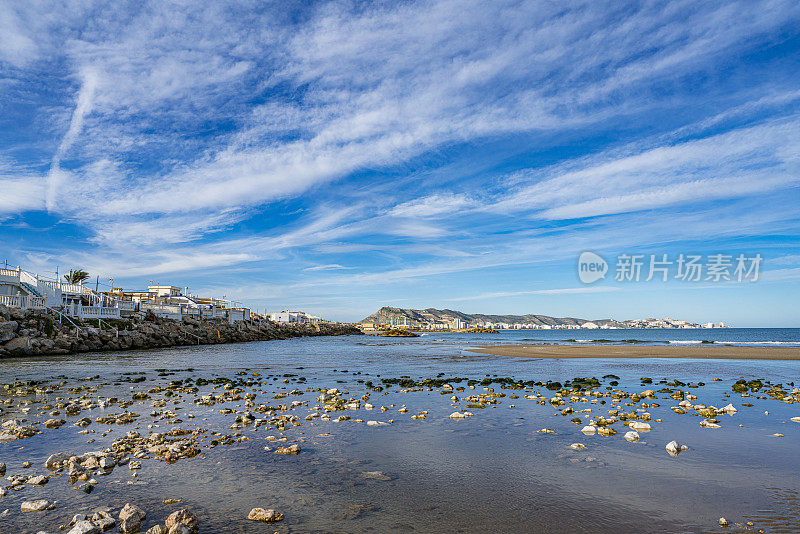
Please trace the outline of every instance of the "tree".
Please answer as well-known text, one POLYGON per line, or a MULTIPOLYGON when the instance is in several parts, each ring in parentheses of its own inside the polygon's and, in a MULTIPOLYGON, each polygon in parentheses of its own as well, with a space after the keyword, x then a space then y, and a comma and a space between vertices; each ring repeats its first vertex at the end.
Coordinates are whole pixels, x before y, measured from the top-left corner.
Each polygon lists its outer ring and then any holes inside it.
POLYGON ((90 278, 89 273, 81 269, 77 269, 75 270, 70 270, 70 273, 64 275, 65 280, 69 283, 74 284, 78 284, 90 278))

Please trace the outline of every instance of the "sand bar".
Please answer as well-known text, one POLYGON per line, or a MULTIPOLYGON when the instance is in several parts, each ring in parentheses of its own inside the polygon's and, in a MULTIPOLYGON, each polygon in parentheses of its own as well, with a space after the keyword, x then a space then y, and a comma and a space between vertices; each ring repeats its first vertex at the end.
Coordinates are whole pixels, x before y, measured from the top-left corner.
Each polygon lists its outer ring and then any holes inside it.
POLYGON ((542 344, 529 344, 525 345, 506 345, 479 347, 467 349, 473 352, 513 357, 546 358, 680 358, 715 359, 800 360, 800 347, 763 347, 702 345, 698 346, 670 345, 663 346, 641 345, 589 345, 585 346, 542 344))

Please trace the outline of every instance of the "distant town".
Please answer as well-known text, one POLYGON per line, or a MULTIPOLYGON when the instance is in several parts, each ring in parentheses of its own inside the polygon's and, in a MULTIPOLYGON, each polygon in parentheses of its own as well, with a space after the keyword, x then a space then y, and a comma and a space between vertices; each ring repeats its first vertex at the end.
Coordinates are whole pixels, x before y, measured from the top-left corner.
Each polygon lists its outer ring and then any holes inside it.
POLYGON ((588 320, 570 317, 559 318, 542 315, 502 315, 468 314, 453 310, 440 310, 432 308, 421 310, 384 307, 361 321, 357 325, 365 332, 393 329, 405 329, 433 331, 455 331, 473 329, 514 330, 599 329, 671 329, 726 328, 726 324, 719 322, 695 323, 683 320, 668 318, 659 319, 651 318, 619 321, 611 319, 588 320))
POLYGON ((200 295, 190 292, 189 287, 157 284, 141 289, 128 289, 113 286, 113 279, 107 279, 101 284, 99 275, 94 277, 81 269, 73 269, 65 273, 54 272, 55 277, 48 277, 5 264, 0 267, 0 305, 24 309, 46 309, 65 317, 82 320, 87 319, 102 321, 123 319, 136 315, 150 314, 154 316, 181 321, 185 318, 206 319, 225 319, 231 323, 268 320, 277 323, 310 323, 314 324, 333 323, 318 316, 301 311, 288 310, 258 313, 239 302, 224 298, 200 295))

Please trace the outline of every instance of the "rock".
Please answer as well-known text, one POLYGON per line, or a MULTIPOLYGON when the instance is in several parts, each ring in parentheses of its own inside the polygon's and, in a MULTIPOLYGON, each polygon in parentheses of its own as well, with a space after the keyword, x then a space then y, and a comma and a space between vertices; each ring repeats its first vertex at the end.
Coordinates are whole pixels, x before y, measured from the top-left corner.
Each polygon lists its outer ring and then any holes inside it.
POLYGON ((108 514, 104 514, 96 518, 95 519, 94 515, 92 520, 95 525, 103 532, 104 532, 113 528, 116 526, 116 522, 113 517, 108 514))
POLYGON ((54 471, 58 469, 63 466, 61 464, 65 462, 75 455, 69 452, 59 452, 61 453, 56 453, 49 456, 45 463, 45 467, 50 471, 54 471))
POLYGON ((652 429, 649 423, 638 421, 632 421, 628 425, 632 430, 639 431, 648 432, 652 429))
POLYGON ((449 417, 453 419, 460 419, 468 417, 462 413, 458 411, 457 411, 450 414, 449 417))
POLYGON ((728 526, 728 522, 724 517, 720 517, 718 521, 719 526, 722 527, 726 527, 728 526))
POLYGON ((173 530, 173 527, 179 524, 185 525, 188 529, 190 533, 195 534, 198 532, 199 526, 199 521, 193 513, 187 509, 181 509, 171 514, 165 521, 165 525, 171 534, 173 530))
POLYGON ((366 422, 367 426, 383 426, 388 425, 388 423, 380 421, 371 420, 366 422))
POLYGON ((66 423, 66 421, 62 419, 48 419, 44 424, 45 427, 49 429, 56 429, 66 423))
POLYGON ((588 426, 584 426, 581 430, 582 433, 586 435, 594 435, 597 431, 597 427, 589 425, 588 426))
POLYGON ((21 336, 12 339, 5 344, 3 348, 10 353, 17 355, 25 354, 31 351, 32 349, 31 339, 26 336, 21 336))
POLYGON ((120 526, 119 527, 120 532, 125 533, 137 533, 141 528, 141 523, 146 517, 146 513, 139 507, 130 503, 127 503, 120 512, 119 517, 120 526))
POLYGON ((48 477, 41 475, 37 475, 39 476, 34 476, 30 478, 27 480, 27 484, 34 485, 42 486, 48 483, 49 480, 48 477))
POLYGON ((667 444, 665 448, 670 455, 671 456, 675 457, 681 452, 688 449, 688 447, 684 445, 679 444, 677 441, 673 440, 667 444))
POLYGON ((248 520, 258 521, 266 523, 271 523, 283 520, 284 517, 283 514, 277 512, 272 509, 254 508, 250 512, 248 516, 248 520))
POLYGON ((0 477, 5 476, 6 470, 6 464, 4 463, 0 463, 0 477))
POLYGON ((570 445, 570 448, 576 450, 580 450, 587 449, 587 448, 584 444, 580 443, 574 443, 570 445))
POLYGON ((31 501, 26 501, 22 502, 21 507, 21 512, 36 512, 54 509, 56 504, 55 502, 52 503, 46 500, 42 499, 41 500, 31 501))
POLYGON ((298 444, 294 444, 287 447, 280 447, 275 450, 275 452, 281 454, 296 455, 300 453, 301 449, 298 444))
POLYGON ((379 471, 369 471, 367 472, 362 472, 360 476, 362 478, 381 481, 388 481, 392 478, 379 471))
POLYGON ((86 520, 82 520, 75 523, 72 529, 68 531, 68 534, 100 534, 101 530, 95 524, 90 521, 86 520))
POLYGON ((635 431, 628 431, 624 436, 625 439, 630 442, 635 442, 639 441, 640 437, 640 435, 635 431))
POLYGON ((15 335, 14 332, 16 331, 18 324, 16 321, 5 321, 0 323, 0 344, 13 339, 15 335))
POLYGON ((730 415, 731 415, 735 414, 738 410, 730 403, 729 404, 725 406, 718 411, 726 413, 730 415))
POLYGON ((717 420, 706 419, 702 421, 701 420, 700 426, 703 428, 707 428, 718 429, 723 427, 715 421, 717 420))
POLYGON ((163 525, 157 525, 152 527, 146 531, 146 534, 168 534, 168 529, 163 525))
POLYGON ((800 423, 800 417, 792 417, 790 420, 794 422, 800 423))

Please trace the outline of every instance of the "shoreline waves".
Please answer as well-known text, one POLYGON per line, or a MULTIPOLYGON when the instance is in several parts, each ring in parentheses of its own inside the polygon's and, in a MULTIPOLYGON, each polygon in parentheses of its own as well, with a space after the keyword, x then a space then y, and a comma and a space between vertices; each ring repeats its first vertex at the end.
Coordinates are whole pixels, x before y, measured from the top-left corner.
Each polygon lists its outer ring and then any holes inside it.
POLYGON ((652 346, 654 345, 622 345, 612 344, 575 346, 575 345, 527 344, 523 345, 508 345, 475 347, 464 349, 473 352, 501 356, 531 358, 681 358, 704 359, 765 360, 800 360, 800 347, 771 346, 763 347, 728 345, 708 345, 696 346, 679 344, 652 346))

